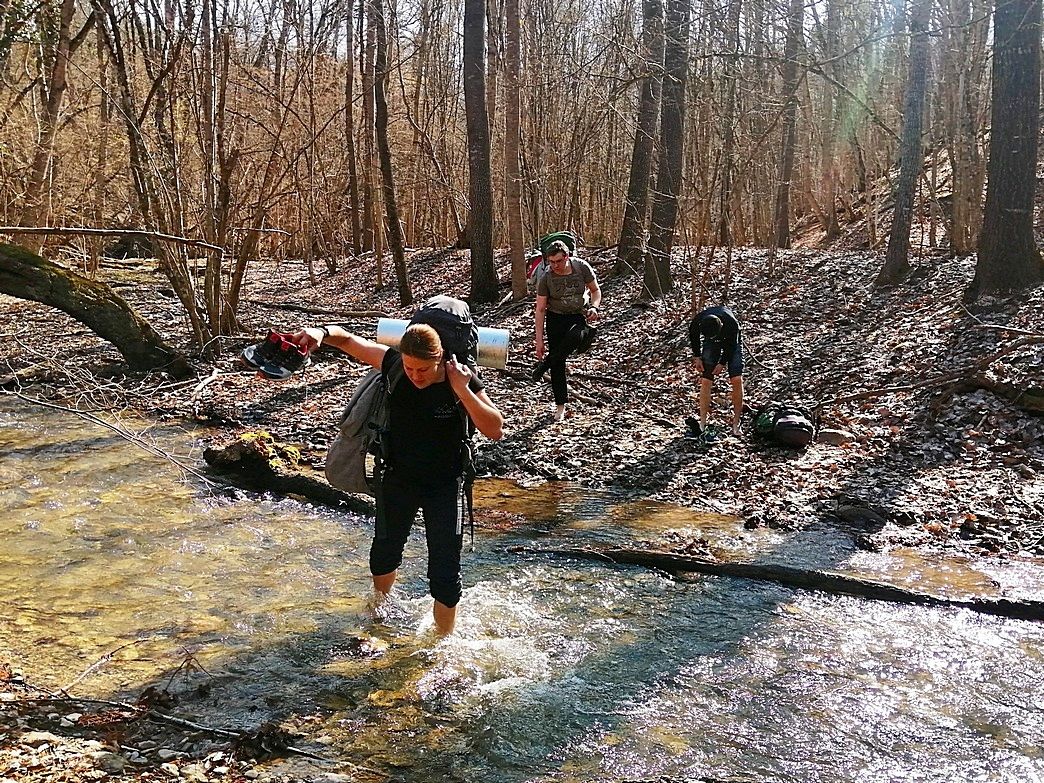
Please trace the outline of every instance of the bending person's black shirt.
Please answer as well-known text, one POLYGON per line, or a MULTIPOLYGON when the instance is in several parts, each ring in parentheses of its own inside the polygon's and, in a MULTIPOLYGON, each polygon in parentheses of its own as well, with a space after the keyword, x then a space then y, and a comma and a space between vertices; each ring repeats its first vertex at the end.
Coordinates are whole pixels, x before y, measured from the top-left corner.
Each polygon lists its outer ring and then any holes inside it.
POLYGON ((688 333, 693 356, 701 356, 704 347, 700 330, 700 321, 707 316, 716 316, 722 321, 722 329, 718 336, 706 341, 721 347, 723 356, 731 356, 735 349, 740 335, 740 324, 734 313, 727 306, 714 306, 705 309, 696 315, 689 324, 688 333))

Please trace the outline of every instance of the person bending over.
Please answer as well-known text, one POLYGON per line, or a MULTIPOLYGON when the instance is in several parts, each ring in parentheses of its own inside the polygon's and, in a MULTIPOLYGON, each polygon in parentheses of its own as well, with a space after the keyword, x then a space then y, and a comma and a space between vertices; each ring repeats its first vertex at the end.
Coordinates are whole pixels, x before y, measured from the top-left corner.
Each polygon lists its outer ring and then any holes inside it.
POLYGON ((723 368, 727 368, 731 385, 731 397, 733 409, 732 433, 739 436, 744 394, 743 381, 742 337, 739 321, 731 310, 724 306, 714 306, 706 309, 697 314, 689 324, 689 338, 694 358, 694 367, 699 376, 699 421, 689 417, 685 421, 697 435, 703 435, 707 427, 713 379, 723 368))
POLYGON ((409 533, 418 510, 422 511, 428 550, 427 576, 432 597, 434 624, 439 635, 449 634, 453 630, 462 589, 460 558, 467 507, 464 498, 465 441, 469 437, 467 419, 486 436, 497 441, 503 436, 503 417, 470 367, 445 354, 438 334, 430 325, 411 325, 402 337, 398 350, 365 339, 334 325, 296 331, 291 339, 311 352, 323 344, 330 345, 383 372, 386 378, 400 364, 406 380, 395 384, 389 397, 390 423, 384 446, 385 468, 377 495, 378 521, 368 560, 377 596, 387 596, 395 582, 409 533))

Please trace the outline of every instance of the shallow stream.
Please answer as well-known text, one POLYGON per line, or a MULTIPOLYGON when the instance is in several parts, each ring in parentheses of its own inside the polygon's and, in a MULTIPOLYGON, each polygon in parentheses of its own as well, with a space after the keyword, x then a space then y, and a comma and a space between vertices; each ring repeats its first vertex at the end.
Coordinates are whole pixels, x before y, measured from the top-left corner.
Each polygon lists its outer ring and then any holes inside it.
MULTIPOLYGON (((0 658, 20 667, 31 681, 83 695, 119 699, 166 682, 183 696, 178 714, 213 725, 247 729, 275 719, 302 735, 302 744, 343 766, 297 760, 274 762, 273 769, 350 771, 358 764, 397 781, 1020 781, 1044 781, 1044 626, 966 612, 869 602, 726 578, 672 579, 655 571, 509 552, 510 546, 571 546, 628 542, 672 530, 699 529, 714 553, 852 572, 944 594, 1044 595, 1044 569, 1025 561, 976 563, 859 552, 846 533, 820 528, 798 536, 743 530, 735 521, 654 503, 626 503, 564 485, 528 488, 487 480, 477 490, 485 521, 465 562, 465 589, 456 634, 440 642, 431 633, 422 534, 411 540, 396 597, 377 611, 371 607, 366 557, 372 527, 367 519, 255 495, 214 492, 110 431, 65 414, 0 399, 0 658)), ((190 433, 155 430, 143 437, 190 462, 200 455, 190 433)))

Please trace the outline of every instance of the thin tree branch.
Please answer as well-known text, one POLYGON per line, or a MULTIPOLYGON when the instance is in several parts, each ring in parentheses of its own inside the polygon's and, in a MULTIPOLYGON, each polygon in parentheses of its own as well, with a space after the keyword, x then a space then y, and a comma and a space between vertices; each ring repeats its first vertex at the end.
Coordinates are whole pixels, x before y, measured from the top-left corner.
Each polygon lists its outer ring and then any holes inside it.
POLYGON ((88 227, 36 227, 14 226, 0 226, 0 233, 9 234, 77 235, 92 236, 140 236, 183 245, 194 246, 217 251, 224 252, 224 248, 199 240, 151 231, 135 229, 107 229, 88 227))

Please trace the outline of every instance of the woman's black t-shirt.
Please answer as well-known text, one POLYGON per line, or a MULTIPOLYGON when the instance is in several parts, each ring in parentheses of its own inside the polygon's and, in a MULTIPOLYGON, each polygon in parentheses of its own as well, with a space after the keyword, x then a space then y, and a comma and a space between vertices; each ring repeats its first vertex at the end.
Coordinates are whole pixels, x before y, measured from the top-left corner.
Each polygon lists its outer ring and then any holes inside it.
MULTIPOLYGON (((403 479, 422 487, 432 487, 455 481, 463 472, 461 448, 465 434, 463 407, 448 381, 439 382, 422 389, 416 387, 404 372, 389 397, 390 429, 387 456, 390 467, 403 479)), ((386 375, 395 363, 401 363, 401 353, 389 348, 382 361, 382 372, 386 375)), ((477 377, 472 377, 468 388, 477 393, 485 387, 477 377)))

